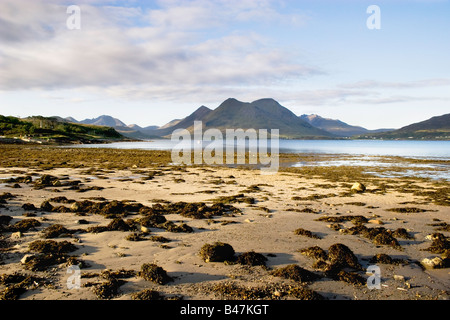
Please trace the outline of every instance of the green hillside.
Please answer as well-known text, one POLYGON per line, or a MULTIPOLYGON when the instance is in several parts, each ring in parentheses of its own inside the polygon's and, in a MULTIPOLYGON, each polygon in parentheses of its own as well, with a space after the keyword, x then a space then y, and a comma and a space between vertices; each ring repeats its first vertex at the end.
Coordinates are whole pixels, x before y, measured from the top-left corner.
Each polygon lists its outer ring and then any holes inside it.
POLYGON ((121 141, 127 139, 114 129, 109 127, 76 124, 63 121, 61 119, 54 117, 49 118, 40 116, 31 117, 23 119, 10 116, 4 116, 0 115, 0 135, 4 139, 14 139, 20 141, 26 141, 44 143, 98 143, 112 141, 121 141))
POLYGON ((358 137, 364 139, 370 138, 368 139, 405 140, 450 140, 450 114, 445 114, 445 115, 434 117, 424 121, 407 126, 397 130, 383 133, 369 135, 365 135, 358 137))

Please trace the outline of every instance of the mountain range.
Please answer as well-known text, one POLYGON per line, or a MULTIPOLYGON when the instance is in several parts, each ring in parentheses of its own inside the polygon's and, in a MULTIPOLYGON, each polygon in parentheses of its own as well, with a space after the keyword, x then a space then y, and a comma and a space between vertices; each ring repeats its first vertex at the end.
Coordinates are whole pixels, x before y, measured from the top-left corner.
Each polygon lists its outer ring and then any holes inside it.
POLYGON ((324 118, 315 114, 310 115, 304 115, 300 116, 301 119, 309 123, 315 127, 322 129, 331 133, 339 137, 351 137, 357 135, 376 133, 383 132, 392 131, 396 129, 385 129, 369 130, 365 128, 358 126, 353 126, 339 120, 324 118))
POLYGON ((445 114, 445 115, 433 117, 427 120, 406 126, 400 129, 394 131, 372 134, 367 134, 356 137, 362 139, 381 139, 390 140, 394 139, 403 140, 450 140, 450 114, 445 114))
POLYGON ((385 129, 371 130, 358 126, 351 125, 339 120, 325 118, 318 115, 305 115, 298 116, 271 98, 257 100, 251 103, 239 101, 233 98, 228 98, 214 110, 203 105, 187 117, 173 120, 161 127, 155 126, 141 127, 137 125, 127 125, 120 120, 106 115, 93 119, 78 121, 70 117, 63 120, 83 124, 113 127, 116 131, 129 138, 139 139, 170 138, 172 132, 178 129, 186 129, 192 132, 194 121, 202 121, 204 130, 214 128, 222 130, 229 129, 280 129, 280 138, 289 139, 340 139, 344 138, 377 139, 450 139, 450 123, 449 114, 437 117, 399 129, 385 129))

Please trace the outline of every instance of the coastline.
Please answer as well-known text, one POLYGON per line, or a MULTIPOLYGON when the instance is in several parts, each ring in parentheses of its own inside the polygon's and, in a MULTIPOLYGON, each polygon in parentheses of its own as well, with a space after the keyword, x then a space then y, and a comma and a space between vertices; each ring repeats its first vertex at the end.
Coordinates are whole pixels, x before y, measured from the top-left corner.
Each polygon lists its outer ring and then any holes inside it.
MULTIPOLYGON (((34 219, 41 223, 19 233, 10 229, 1 233, 2 245, 0 275, 20 273, 35 276, 37 285, 28 284, 18 299, 87 300, 108 299, 130 300, 137 293, 147 289, 157 292, 159 298, 193 300, 244 299, 294 300, 302 298, 301 289, 308 289, 330 300, 449 299, 449 268, 429 269, 420 264, 424 258, 441 257, 441 253, 427 251, 433 243, 429 236, 438 233, 448 237, 449 181, 411 177, 378 177, 357 166, 292 168, 284 165, 295 161, 315 160, 313 155, 281 155, 281 172, 272 176, 264 176, 249 167, 230 168, 218 166, 179 167, 170 165, 170 152, 160 151, 98 149, 58 149, 51 147, 2 146, 0 179, 4 179, 0 189, 5 199, 0 214, 14 218, 6 225, 13 226, 21 220, 34 219), (177 226, 188 225, 194 232, 176 232, 154 225, 142 230, 143 211, 123 210, 116 216, 136 228, 125 231, 88 232, 88 228, 107 226, 113 216, 74 210, 73 203, 85 201, 96 203, 118 203, 148 207, 200 203, 209 208, 220 200, 235 208, 237 212, 209 216, 202 219, 166 211, 163 216, 177 226), (30 243, 41 240, 67 241, 77 248, 71 253, 85 268, 81 268, 81 289, 67 289, 68 261, 52 264, 42 270, 32 271, 21 260, 27 255, 38 255, 29 248, 30 243), (317 246, 328 252, 334 244, 343 244, 351 250, 362 269, 346 268, 347 277, 335 277, 321 269, 316 260, 299 251, 317 246), (203 246, 216 242, 228 243, 234 248, 236 257, 247 252, 261 253, 267 260, 264 266, 251 266, 235 262, 207 262, 198 255, 203 246), (399 263, 374 263, 381 268, 381 290, 371 290, 359 280, 369 278, 364 269, 373 264, 372 259, 378 254, 386 254, 399 263), (399 246, 375 243, 361 231, 367 229, 384 228, 391 233, 402 229, 413 238, 406 239, 399 233, 394 236, 399 246), (273 275, 273 271, 294 264, 319 276, 316 280, 297 281, 273 275), (174 281, 166 284, 158 284, 144 279, 140 272, 143 264, 153 263, 163 268, 174 281), (115 279, 117 287, 111 296, 105 297, 99 293, 120 269, 130 273, 115 279), (53 238, 44 239, 45 230, 53 225, 60 225, 70 231, 53 238), (60 182, 49 185, 35 185, 45 175, 50 175, 60 182), (367 186, 364 193, 351 193, 351 187, 357 181, 367 186), (10 180, 30 176, 31 180, 10 180), (364 217, 357 223, 351 217, 364 217), (168 239, 167 244, 154 240, 168 239), (84 219, 88 224, 79 224, 84 219)), ((12 285, 4 283, 0 285, 0 295, 12 285)), ((405 160, 404 167, 408 169, 412 162, 405 160)))

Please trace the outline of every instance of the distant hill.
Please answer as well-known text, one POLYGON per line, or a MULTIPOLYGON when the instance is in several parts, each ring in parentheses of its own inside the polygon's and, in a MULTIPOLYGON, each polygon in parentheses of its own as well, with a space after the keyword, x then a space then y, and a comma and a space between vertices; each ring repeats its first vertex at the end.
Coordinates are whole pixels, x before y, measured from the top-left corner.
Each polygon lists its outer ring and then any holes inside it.
POLYGON ((197 110, 187 117, 183 119, 179 120, 172 120, 169 124, 162 127, 156 130, 150 131, 146 131, 150 134, 157 135, 163 137, 171 135, 175 130, 180 129, 187 129, 192 127, 195 121, 201 121, 213 111, 205 106, 201 106, 197 110), (171 124, 173 125, 168 125, 171 124))
POLYGON ((127 125, 118 119, 107 115, 103 115, 93 119, 87 119, 80 121, 79 122, 79 123, 93 125, 101 126, 116 127, 126 127, 127 125))
POLYGON ((296 115, 273 99, 263 99, 248 103, 231 98, 224 101, 217 109, 212 110, 203 106, 186 118, 169 127, 162 129, 155 130, 155 134, 166 136, 170 135, 174 130, 182 128, 184 129, 193 130, 193 125, 195 120, 202 120, 204 130, 215 128, 222 130, 229 129, 280 129, 280 138, 293 139, 335 138, 333 134, 315 127, 296 116, 296 115))
MULTIPOLYGON (((163 126, 162 125, 159 129, 163 129, 174 126, 175 125, 181 121, 183 119, 175 119, 171 121, 163 126)), ((157 129, 159 128, 155 128, 157 129)))
POLYGON ((403 139, 426 140, 450 140, 450 114, 446 114, 441 116, 437 116, 421 122, 409 125, 397 130, 388 132, 361 136, 360 138, 373 139, 403 139))
POLYGON ((57 117, 49 117, 35 116, 22 119, 11 117, 0 116, 0 136, 7 138, 15 139, 25 141, 44 143, 98 143, 114 141, 124 141, 128 140, 114 129, 109 127, 79 124, 71 123, 64 119, 57 117))
POLYGON ((144 128, 134 124, 127 126, 125 123, 118 119, 108 115, 103 115, 96 118, 91 119, 87 119, 80 121, 78 121, 72 117, 68 117, 64 119, 66 120, 75 123, 91 125, 110 127, 114 128, 118 132, 124 136, 133 139, 144 140, 154 138, 156 137, 145 132, 154 130, 158 128, 157 126, 151 126, 144 128))
POLYGON ((339 120, 324 118, 318 115, 312 114, 314 115, 303 115, 299 118, 309 123, 315 127, 322 129, 340 137, 351 137, 357 135, 390 131, 395 129, 387 129, 369 130, 365 128, 358 126, 353 126, 339 120))

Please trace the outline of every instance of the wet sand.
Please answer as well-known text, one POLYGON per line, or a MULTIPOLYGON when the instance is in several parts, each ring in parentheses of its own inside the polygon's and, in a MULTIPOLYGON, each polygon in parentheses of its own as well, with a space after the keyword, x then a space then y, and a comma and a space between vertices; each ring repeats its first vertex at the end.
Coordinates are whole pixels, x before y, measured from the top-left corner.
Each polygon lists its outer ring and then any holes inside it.
MULTIPOLYGON (((50 168, 16 167, 0 168, 0 179, 31 176, 33 182, 1 183, 0 192, 5 198, 0 215, 12 217, 1 231, 0 275, 22 274, 35 277, 32 282, 22 283, 23 291, 18 291, 18 299, 134 299, 136 293, 148 289, 158 293, 161 299, 240 299, 253 298, 290 300, 300 298, 292 288, 306 288, 326 299, 360 299, 364 300, 405 299, 449 299, 450 283, 448 260, 445 268, 425 268, 420 262, 425 258, 443 257, 441 253, 426 251, 433 243, 429 236, 438 233, 443 234, 444 244, 448 246, 450 207, 431 200, 429 194, 449 187, 447 183, 423 179, 415 180, 404 178, 374 178, 363 181, 367 191, 353 194, 350 189, 354 181, 344 180, 338 182, 322 177, 314 177, 292 172, 282 172, 269 176, 261 175, 258 170, 216 167, 196 167, 180 168, 162 165, 157 167, 137 167, 125 169, 50 168), (142 227, 138 220, 146 215, 141 211, 126 210, 114 216, 77 212, 73 206, 74 201, 109 202, 116 200, 151 208, 170 203, 203 203, 210 208, 219 198, 244 194, 243 202, 227 203, 240 211, 198 219, 176 213, 164 212, 164 218, 178 226, 186 223, 194 232, 171 232, 160 226, 142 227), (362 268, 358 270, 345 265, 341 269, 366 282, 370 275, 365 270, 374 264, 381 270, 381 289, 370 290, 364 282, 348 281, 321 268, 316 259, 302 254, 301 250, 317 246, 327 251, 333 244, 343 244, 351 250, 362 268), (66 241, 77 247, 67 255, 78 257, 75 264, 81 263, 81 287, 69 289, 67 282, 73 274, 67 273, 70 262, 55 263, 36 271, 20 261, 27 255, 37 258, 40 254, 30 249, 30 243, 39 240, 66 241), (253 251, 267 257, 266 266, 249 266, 235 262, 205 262, 199 254, 203 246, 217 242, 227 243, 233 247, 236 257, 243 253, 253 251), (273 275, 273 271, 294 264, 319 276, 316 280, 302 282, 273 275), (142 264, 155 264, 164 269, 173 280, 164 285, 145 280, 140 272, 142 264), (89 232, 89 228, 108 225, 114 217, 127 221, 132 228, 128 231, 89 232), (381 227, 397 241, 397 245, 379 243, 360 231, 381 227), (107 269, 111 271, 128 270, 128 276, 114 278, 115 286, 109 296, 99 294, 99 287, 112 279, 104 274, 107 269), (50 239, 42 238, 47 227, 57 224, 73 231, 50 239), (9 227, 24 219, 36 219, 40 224, 20 233, 9 227), (59 178, 57 183, 36 188, 36 183, 44 174, 59 178), (385 254, 401 262, 390 264, 370 261, 376 254, 385 254), (51 207, 45 207, 45 200, 65 196, 69 203, 50 201, 51 207), (294 233, 300 228, 311 232, 314 237, 294 233), (394 231, 402 229, 412 238, 406 239, 394 231), (65 212, 54 212, 48 209, 66 206, 65 212), (153 236, 162 236, 170 242, 157 242, 153 236), (139 235, 141 241, 131 241, 128 235, 139 235), (23 204, 33 204, 35 208, 23 208, 23 204)), ((0 286, 0 295, 8 298, 7 291, 21 284, 3 277, 0 286)), ((329 258, 324 264, 333 264, 329 258)))

